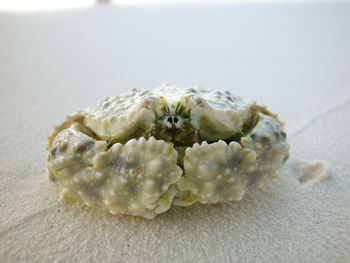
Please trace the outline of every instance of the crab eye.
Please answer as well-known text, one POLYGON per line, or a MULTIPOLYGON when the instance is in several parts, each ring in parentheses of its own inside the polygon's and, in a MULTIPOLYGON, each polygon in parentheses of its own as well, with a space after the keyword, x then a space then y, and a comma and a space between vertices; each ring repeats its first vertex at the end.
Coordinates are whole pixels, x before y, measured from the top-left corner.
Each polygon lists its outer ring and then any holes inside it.
POLYGON ((172 123, 170 124, 175 124, 179 122, 179 118, 175 116, 176 117, 173 116, 171 116, 167 118, 167 122, 172 123))

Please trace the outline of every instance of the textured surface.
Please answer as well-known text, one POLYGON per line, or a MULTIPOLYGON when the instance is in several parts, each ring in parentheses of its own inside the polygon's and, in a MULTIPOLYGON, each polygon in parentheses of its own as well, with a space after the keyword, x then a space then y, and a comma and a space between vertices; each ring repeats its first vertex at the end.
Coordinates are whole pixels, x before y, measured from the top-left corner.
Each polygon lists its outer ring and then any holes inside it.
POLYGON ((241 200, 246 191, 255 185, 262 186, 267 179, 280 176, 282 166, 288 158, 290 146, 286 141, 286 134, 282 129, 282 123, 267 108, 253 103, 246 104, 228 91, 218 91, 197 87, 183 89, 168 85, 163 85, 151 91, 134 89, 127 94, 105 99, 95 105, 67 117, 63 123, 55 127, 52 135, 48 136, 47 156, 46 160, 49 177, 58 187, 62 200, 81 201, 88 206, 106 209, 113 214, 121 213, 143 216, 150 219, 170 208, 172 201, 169 197, 169 191, 175 194, 174 204, 187 206, 197 201, 204 203, 214 203, 241 200), (112 140, 106 141, 106 133, 112 140), (203 144, 192 144, 197 140, 203 144), (217 138, 219 142, 211 142, 217 138))
POLYGON ((54 139, 50 153, 47 157, 48 163, 49 178, 57 185, 62 199, 68 201, 81 201, 87 206, 106 209, 113 214, 121 213, 126 214, 139 215, 149 218, 154 218, 156 214, 161 213, 169 209, 173 198, 169 199, 168 188, 180 179, 183 172, 177 164, 177 153, 171 145, 162 140, 155 140, 152 136, 148 141, 143 137, 138 140, 134 139, 130 140, 124 145, 117 143, 106 151, 107 143, 101 140, 96 141, 77 130, 78 124, 74 124, 69 128, 62 130, 54 139))
POLYGON ((1 47, 0 52, 0 136, 0 255, 3 262, 63 262, 67 261, 144 262, 186 262, 191 261, 210 262, 346 262, 350 255, 350 193, 349 161, 350 67, 350 16, 350 4, 324 4, 249 5, 186 7, 128 7, 113 8, 107 7, 58 13, 22 14, 0 14, 1 47), (285 121, 292 152, 282 178, 273 180, 260 190, 249 192, 241 202, 216 205, 198 205, 186 208, 175 207, 151 221, 129 216, 114 216, 89 209, 75 203, 63 203, 57 200, 57 190, 47 181, 44 161, 46 136, 52 132, 52 126, 63 121, 63 116, 94 103, 98 99, 134 88, 154 87, 166 81, 183 86, 196 82, 206 87, 224 88, 247 99, 255 99, 267 105, 285 121), (318 159, 327 163, 328 171, 323 164, 306 162, 318 159))

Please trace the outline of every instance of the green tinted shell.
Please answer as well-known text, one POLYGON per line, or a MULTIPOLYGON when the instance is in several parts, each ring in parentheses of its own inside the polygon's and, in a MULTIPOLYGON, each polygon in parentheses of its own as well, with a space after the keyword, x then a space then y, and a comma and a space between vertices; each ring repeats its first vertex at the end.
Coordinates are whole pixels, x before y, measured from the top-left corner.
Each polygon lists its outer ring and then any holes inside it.
POLYGON ((187 206, 196 202, 211 203, 240 200, 247 190, 255 186, 261 186, 267 179, 278 176, 282 166, 288 157, 289 147, 283 127, 276 115, 255 103, 245 103, 238 97, 231 95, 229 91, 217 91, 195 86, 183 89, 168 85, 163 85, 151 91, 143 90, 133 90, 122 96, 108 97, 97 104, 68 116, 63 123, 55 127, 52 135, 48 137, 47 167, 50 180, 57 185, 63 200, 80 201, 88 206, 106 209, 113 214, 121 213, 153 218, 158 214, 167 211, 172 205, 187 206))

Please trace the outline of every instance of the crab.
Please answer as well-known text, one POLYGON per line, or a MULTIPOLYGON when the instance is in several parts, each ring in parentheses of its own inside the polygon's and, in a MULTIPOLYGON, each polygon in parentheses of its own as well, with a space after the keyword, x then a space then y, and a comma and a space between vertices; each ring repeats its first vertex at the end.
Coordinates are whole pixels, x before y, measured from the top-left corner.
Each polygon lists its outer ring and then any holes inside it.
POLYGON ((46 161, 49 179, 57 185, 62 199, 68 201, 81 201, 87 206, 106 209, 112 214, 128 214, 151 219, 168 210, 171 206, 188 206, 197 202, 207 204, 241 200, 247 190, 257 186, 262 186, 266 180, 279 176, 283 163, 288 159, 290 146, 286 141, 286 134, 278 117, 263 106, 259 106, 256 102, 248 103, 226 91, 217 91, 197 86, 193 86, 183 89, 165 84, 151 91, 134 89, 122 96, 108 97, 97 104, 68 116, 62 124, 55 126, 53 134, 48 137, 46 161))

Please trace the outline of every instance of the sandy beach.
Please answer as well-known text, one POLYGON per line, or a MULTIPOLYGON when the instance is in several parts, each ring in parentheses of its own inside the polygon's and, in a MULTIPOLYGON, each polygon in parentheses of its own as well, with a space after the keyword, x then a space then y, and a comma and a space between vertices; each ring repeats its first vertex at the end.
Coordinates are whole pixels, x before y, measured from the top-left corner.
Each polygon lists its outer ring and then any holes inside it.
POLYGON ((0 12, 0 194, 0 262, 348 262, 350 258, 350 33, 350 2, 319 3, 252 4, 112 6, 108 4, 71 10, 31 12, 0 12), (153 220, 123 215, 113 215, 78 204, 60 201, 57 189, 48 179, 44 160, 46 152, 46 136, 69 114, 99 101, 105 97, 121 94, 133 88, 150 89, 167 82, 183 87, 195 84, 214 89, 227 89, 247 100, 256 100, 278 114, 280 119, 284 121, 291 152, 281 177, 270 181, 262 188, 248 192, 242 201, 212 205, 197 204, 187 208, 173 207, 153 220))

